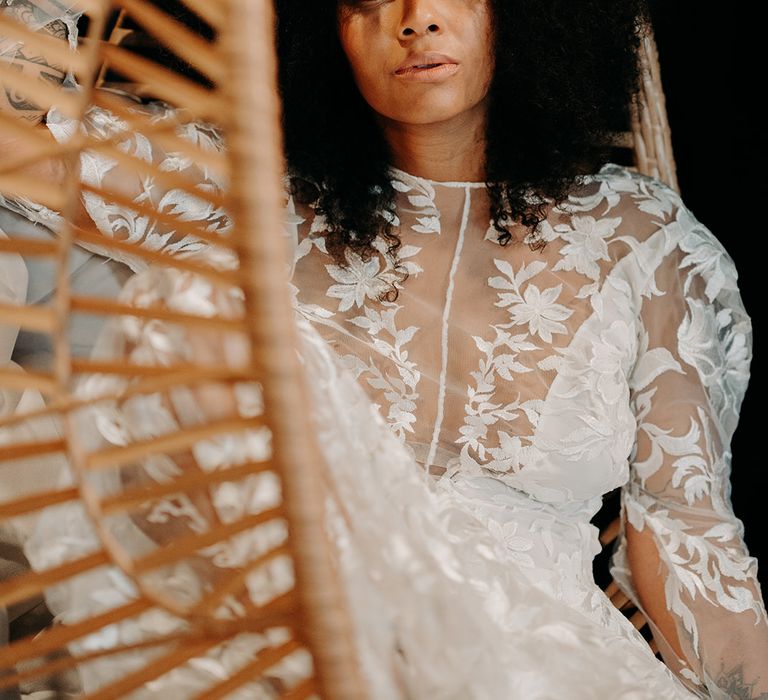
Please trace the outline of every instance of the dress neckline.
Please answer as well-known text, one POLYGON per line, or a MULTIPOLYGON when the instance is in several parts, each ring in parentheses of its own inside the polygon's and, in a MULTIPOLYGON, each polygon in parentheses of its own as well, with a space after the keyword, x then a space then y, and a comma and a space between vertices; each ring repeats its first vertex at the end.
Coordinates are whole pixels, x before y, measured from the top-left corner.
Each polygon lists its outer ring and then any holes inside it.
POLYGON ((482 188, 486 187, 486 182, 460 181, 438 181, 412 174, 405 171, 392 165, 389 165, 390 173, 400 179, 405 179, 435 185, 451 187, 459 187, 482 188))
MULTIPOLYGON (((391 174, 395 177, 402 180, 407 180, 441 186, 460 188, 464 187, 475 188, 487 188, 486 182, 468 181, 439 181, 415 175, 394 166, 390 164, 388 167, 391 174)), ((608 171, 613 171, 617 168, 622 168, 622 166, 607 160, 595 173, 586 174, 579 177, 586 182, 599 178, 608 171)))

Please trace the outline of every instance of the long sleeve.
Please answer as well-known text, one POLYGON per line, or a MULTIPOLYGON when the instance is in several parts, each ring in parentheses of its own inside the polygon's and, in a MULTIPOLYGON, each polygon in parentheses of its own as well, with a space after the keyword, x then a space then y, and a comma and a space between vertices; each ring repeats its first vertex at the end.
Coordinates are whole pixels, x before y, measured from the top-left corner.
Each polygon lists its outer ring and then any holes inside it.
MULTIPOLYGON (((204 251, 207 259, 220 254, 222 265, 228 265, 230 258, 225 247, 212 244, 209 236, 221 238, 224 245, 231 228, 231 221, 223 204, 228 184, 224 154, 227 147, 222 132, 215 124, 191 120, 182 112, 163 101, 142 101, 129 94, 109 89, 111 102, 120 105, 120 115, 100 104, 91 104, 81 121, 67 117, 54 107, 45 115, 45 127, 56 141, 64 144, 80 132, 106 147, 84 149, 79 160, 80 179, 86 186, 81 193, 81 204, 89 225, 105 238, 130 243, 149 250, 180 256, 196 255, 204 251), (197 228, 208 234, 206 241, 189 232, 197 228), (153 210, 165 216, 160 218, 149 215, 153 210), (139 208, 130 207, 126 202, 134 202, 139 208), (158 178, 157 170, 167 177, 158 178)), ((73 1, 19 0, 0 8, 0 12, 36 31, 55 31, 75 50, 78 44, 78 20, 82 13, 73 1)), ((60 213, 26 198, 0 194, 0 205, 32 222, 56 232, 63 223, 60 213)), ((149 266, 142 257, 109 245, 102 245, 92 237, 88 240, 78 239, 77 244, 86 250, 125 264, 135 273, 149 266)), ((298 241, 295 225, 305 220, 297 214, 285 179, 283 183, 289 260, 293 260, 298 241)), ((22 41, 6 39, 0 34, 0 60, 12 60, 25 49, 22 41)), ((63 90, 78 89, 73 74, 67 73, 63 81, 63 90)))
MULTIPOLYGON (((81 121, 66 116, 54 107, 45 114, 45 125, 55 141, 65 143, 79 134, 87 134, 98 147, 83 150, 79 162, 80 178, 86 186, 81 193, 82 212, 88 225, 104 237, 175 255, 187 255, 210 247, 209 254, 217 253, 211 244, 188 232, 188 222, 197 222, 205 233, 225 238, 232 225, 222 206, 223 195, 227 182, 222 152, 225 147, 221 131, 212 124, 190 121, 178 110, 160 101, 144 103, 126 93, 109 90, 111 101, 119 106, 119 114, 99 104, 91 104, 81 121), (152 209, 166 218, 150 216, 152 209)), ((47 0, 21 0, 0 11, 36 32, 45 27, 67 38, 73 49, 77 46, 77 21, 81 12, 65 3, 51 3, 47 0)), ((63 224, 60 213, 25 198, 0 195, 0 204, 32 221, 55 231, 63 224)), ((88 250, 124 263, 134 271, 145 269, 148 264, 139 256, 80 237, 77 244, 88 250)), ((25 64, 23 42, 3 38, 0 32, 0 59, 25 64)), ((14 114, 20 119, 27 119, 32 106, 25 106, 24 100, 13 100, 14 114)), ((62 92, 79 89, 70 73, 63 78, 62 92)))
MULTIPOLYGON (((156 130, 165 123, 177 139, 188 142, 189 148, 174 150, 164 147, 162 140, 142 134, 141 130, 103 107, 90 106, 81 124, 63 115, 54 108, 48 114, 46 125, 56 140, 64 144, 79 131, 99 141, 113 141, 117 150, 129 158, 95 149, 84 150, 80 158, 80 179, 87 186, 81 194, 83 208, 100 234, 108 238, 175 255, 188 255, 213 246, 191 233, 185 233, 184 223, 195 222, 202 231, 225 238, 231 229, 231 221, 220 204, 227 180, 214 169, 206 166, 202 155, 196 159, 189 153, 195 151, 219 153, 224 149, 223 138, 214 126, 202 123, 186 123, 180 119, 177 111, 159 101, 143 104, 123 99, 123 109, 137 120, 156 130), (150 216, 146 212, 126 205, 124 201, 131 201, 178 220, 181 225, 177 231, 172 222, 150 216), (149 174, 148 166, 156 166, 161 172, 180 176, 172 183, 149 174), (108 193, 116 193, 120 198, 111 199, 108 193)), ((18 199, 11 201, 7 199, 4 205, 32 220, 56 230, 61 224, 60 214, 29 200, 18 199)), ((134 271, 145 269, 147 264, 138 256, 90 241, 79 240, 78 244, 91 251, 127 264, 134 271)))
MULTIPOLYGON (((81 193, 82 206, 99 235, 154 251, 181 257, 195 256, 204 253, 208 263, 214 264, 214 256, 226 267, 232 257, 225 244, 233 225, 223 203, 226 198, 227 180, 206 165, 204 158, 194 159, 190 150, 180 151, 170 150, 158 139, 146 136, 141 131, 103 107, 91 106, 81 124, 52 109, 45 124, 57 141, 64 143, 79 130, 98 140, 114 140, 118 150, 135 160, 131 163, 91 149, 83 152, 80 159, 80 178, 86 186, 81 193), (164 173, 178 173, 182 179, 181 186, 168 186, 156 178, 141 173, 143 166, 154 166, 164 173), (195 228, 223 241, 221 246, 195 236, 195 228), (126 199, 141 205, 145 210, 134 209, 125 203, 126 199), (155 211, 170 218, 162 219, 148 215, 147 211, 155 211), (120 200, 111 200, 110 193, 118 193, 120 200), (173 219, 182 224, 177 231, 173 224, 173 219)), ((225 141, 218 129, 211 124, 181 121, 177 111, 162 102, 136 103, 126 99, 123 106, 126 111, 144 120, 154 128, 166 123, 178 139, 188 142, 191 149, 218 155, 225 152, 225 141)), ((0 204, 32 221, 57 231, 62 224, 61 214, 28 199, 0 197, 0 204)), ((285 236, 288 260, 293 261, 298 242, 297 225, 305 221, 288 190, 288 177, 283 180, 285 236)), ((90 239, 77 241, 78 245, 89 251, 125 264, 135 273, 147 269, 148 263, 138 255, 90 239)))
MULTIPOLYGON (((5 0, 0 6, 0 13, 10 20, 23 24, 31 31, 43 33, 66 41, 71 50, 76 50, 78 45, 78 22, 83 13, 76 2, 67 0, 5 0)), ((3 35, 0 30, 0 61, 14 64, 16 69, 27 78, 44 80, 55 84, 62 83, 69 88, 76 85, 75 77, 71 70, 59 67, 46 58, 26 49, 23 42, 14 37, 3 35)), ((16 112, 19 117, 31 121, 36 121, 43 116, 40 110, 12 90, 4 90, 0 96, 0 111, 16 112)))
POLYGON ((658 264, 652 264, 646 285, 639 293, 638 354, 630 376, 630 401, 637 420, 637 435, 630 459, 630 479, 622 489, 622 528, 610 567, 618 584, 648 618, 664 660, 701 697, 723 699, 768 697, 768 620, 757 577, 758 563, 745 546, 743 524, 734 513, 731 502, 731 442, 748 382, 752 351, 752 325, 741 299, 734 262, 712 233, 702 225, 677 197, 672 219, 645 248, 656 248, 658 264), (645 581, 656 579, 660 599, 674 622, 674 633, 653 619, 649 585, 638 585, 643 572, 645 581))

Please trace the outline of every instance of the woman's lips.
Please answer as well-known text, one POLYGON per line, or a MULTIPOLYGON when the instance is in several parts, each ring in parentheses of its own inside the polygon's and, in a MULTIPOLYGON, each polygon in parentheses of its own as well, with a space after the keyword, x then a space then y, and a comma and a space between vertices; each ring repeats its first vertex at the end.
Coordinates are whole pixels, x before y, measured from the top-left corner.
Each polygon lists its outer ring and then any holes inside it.
POLYGON ((459 64, 455 63, 440 63, 442 64, 433 65, 429 67, 423 67, 413 66, 395 71, 394 76, 401 78, 421 82, 430 82, 442 80, 455 74, 459 68, 459 64))

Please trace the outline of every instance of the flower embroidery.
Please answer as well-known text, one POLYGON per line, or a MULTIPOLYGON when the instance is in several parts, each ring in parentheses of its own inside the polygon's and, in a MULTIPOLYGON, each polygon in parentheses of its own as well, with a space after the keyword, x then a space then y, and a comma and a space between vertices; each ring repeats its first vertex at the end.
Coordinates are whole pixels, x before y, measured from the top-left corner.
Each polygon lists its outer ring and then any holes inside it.
POLYGON ((404 442, 406 432, 414 433, 416 402, 420 395, 416 390, 421 375, 416 363, 408 359, 408 352, 404 347, 420 329, 415 325, 398 331, 395 322, 395 316, 402 307, 396 303, 382 302, 385 309, 380 313, 374 309, 364 307, 365 316, 359 316, 349 319, 350 323, 367 330, 372 337, 373 347, 380 353, 394 362, 399 376, 393 376, 380 369, 372 360, 367 364, 354 354, 344 355, 342 359, 357 377, 366 372, 366 381, 373 388, 382 391, 384 396, 390 403, 390 409, 386 418, 394 433, 404 442), (390 343, 377 336, 384 330, 394 340, 390 343))
MULTIPOLYGON (((435 203, 435 187, 429 182, 395 169, 395 176, 391 180, 391 184, 396 191, 404 193, 416 192, 413 194, 407 194, 408 201, 420 215, 416 217, 416 223, 411 225, 412 231, 422 234, 441 234, 440 212, 435 203)), ((403 211, 412 211, 404 208, 403 211)))
POLYGON ((546 342, 552 342, 552 333, 567 333, 567 327, 560 322, 571 316, 573 310, 555 302, 562 289, 562 284, 540 291, 536 285, 529 283, 524 292, 520 291, 523 283, 546 267, 546 263, 538 261, 522 267, 516 274, 508 261, 495 259, 494 264, 503 275, 489 278, 488 283, 493 288, 511 291, 499 293, 495 305, 502 308, 508 307, 512 325, 528 325, 529 332, 533 335, 538 335, 546 342))
POLYGON ((535 565, 534 560, 526 552, 532 550, 534 545, 530 538, 525 537, 518 534, 518 523, 512 520, 501 522, 490 517, 487 521, 487 525, 490 531, 503 542, 508 551, 508 556, 514 561, 527 568, 533 568, 535 565))
POLYGON ((595 388, 605 404, 615 404, 624 394, 626 369, 625 362, 628 355, 627 349, 631 346, 633 331, 626 322, 617 319, 606 329, 600 331, 600 335, 592 344, 592 356, 589 361, 590 375, 595 378, 595 388))
POLYGON ((543 341, 548 343, 552 342, 552 333, 558 333, 563 334, 567 332, 566 326, 561 321, 571 316, 573 310, 555 302, 562 289, 562 283, 541 292, 535 284, 529 284, 526 288, 521 302, 512 306, 509 311, 513 323, 517 325, 528 324, 529 330, 532 335, 539 335, 543 341))
POLYGON ((328 272, 339 284, 330 286, 326 292, 327 296, 340 299, 338 310, 340 312, 346 311, 352 307, 353 303, 358 307, 362 307, 366 298, 375 300, 381 294, 391 287, 388 282, 380 276, 380 261, 378 257, 372 257, 366 263, 359 254, 347 249, 345 253, 345 257, 350 266, 346 269, 334 264, 324 265, 328 272))
POLYGON ((596 219, 592 216, 572 216, 573 227, 569 228, 565 225, 558 225, 554 227, 567 242, 560 250, 562 258, 552 267, 552 271, 565 270, 574 270, 589 277, 594 280, 598 278, 600 271, 596 260, 609 260, 607 241, 615 235, 616 228, 623 221, 621 217, 596 219))

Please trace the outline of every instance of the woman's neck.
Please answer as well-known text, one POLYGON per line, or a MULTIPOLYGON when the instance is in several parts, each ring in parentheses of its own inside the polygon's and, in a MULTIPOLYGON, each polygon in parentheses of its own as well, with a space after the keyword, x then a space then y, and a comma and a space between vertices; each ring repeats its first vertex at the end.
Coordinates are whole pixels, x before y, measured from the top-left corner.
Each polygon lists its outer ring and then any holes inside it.
POLYGON ((392 165, 406 172, 435 181, 485 181, 485 136, 486 132, 485 111, 479 104, 477 109, 468 111, 446 121, 421 124, 398 122, 379 116, 379 122, 392 154, 392 165))

